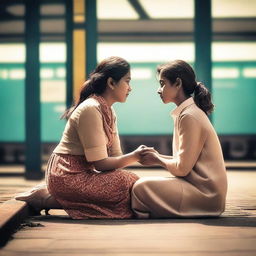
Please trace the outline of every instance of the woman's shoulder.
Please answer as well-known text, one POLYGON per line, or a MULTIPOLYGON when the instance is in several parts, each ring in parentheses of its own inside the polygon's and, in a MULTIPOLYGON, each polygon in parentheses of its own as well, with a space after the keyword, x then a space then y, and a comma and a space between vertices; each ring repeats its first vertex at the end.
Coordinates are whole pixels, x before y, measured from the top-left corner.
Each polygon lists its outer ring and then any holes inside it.
POLYGON ((84 116, 91 115, 89 116, 98 115, 100 114, 100 106, 97 100, 96 100, 92 98, 87 98, 89 99, 84 100, 74 111, 71 116, 71 119, 76 120, 80 118, 82 116, 84 116))
POLYGON ((206 114, 195 104, 195 103, 184 109, 180 115, 180 120, 184 119, 188 119, 195 120, 201 123, 202 122, 209 122, 209 120, 206 114))
POLYGON ((180 114, 179 119, 179 125, 180 129, 182 127, 188 129, 193 129, 193 127, 197 129, 198 130, 207 132, 210 128, 211 130, 211 124, 208 117, 207 116, 201 109, 196 106, 196 104, 194 104, 189 107, 189 108, 184 109, 184 111, 180 114))
POLYGON ((100 104, 99 103, 96 99, 92 98, 89 98, 85 100, 78 106, 78 109, 83 110, 98 109, 100 108, 100 104))

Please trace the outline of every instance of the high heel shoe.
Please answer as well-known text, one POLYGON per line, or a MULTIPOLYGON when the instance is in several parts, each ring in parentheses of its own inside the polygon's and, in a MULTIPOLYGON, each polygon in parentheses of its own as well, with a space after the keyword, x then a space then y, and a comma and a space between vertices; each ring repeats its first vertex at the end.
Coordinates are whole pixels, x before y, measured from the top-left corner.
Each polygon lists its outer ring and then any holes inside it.
POLYGON ((41 184, 37 186, 32 188, 32 189, 23 193, 17 194, 14 198, 17 200, 24 201, 28 203, 32 208, 35 215, 40 215, 41 210, 45 210, 45 214, 48 215, 50 214, 48 213, 50 209, 47 206, 47 201, 52 197, 47 188, 45 184, 41 184))

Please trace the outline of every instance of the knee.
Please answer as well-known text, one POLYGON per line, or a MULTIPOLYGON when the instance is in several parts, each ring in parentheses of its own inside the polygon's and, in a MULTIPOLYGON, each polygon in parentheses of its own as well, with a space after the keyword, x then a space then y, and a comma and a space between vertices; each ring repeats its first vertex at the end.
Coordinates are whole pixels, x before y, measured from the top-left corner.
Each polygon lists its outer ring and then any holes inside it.
POLYGON ((132 198, 140 198, 141 191, 142 189, 141 184, 136 182, 133 186, 132 189, 132 198))
POLYGON ((131 206, 137 218, 149 218, 150 212, 150 211, 147 205, 147 200, 146 193, 145 189, 144 182, 136 182, 133 187, 132 189, 131 198, 131 206))
POLYGON ((137 181, 134 185, 132 189, 132 192, 133 196, 141 201, 145 200, 147 196, 149 190, 150 184, 151 182, 149 180, 143 179, 141 179, 137 181))

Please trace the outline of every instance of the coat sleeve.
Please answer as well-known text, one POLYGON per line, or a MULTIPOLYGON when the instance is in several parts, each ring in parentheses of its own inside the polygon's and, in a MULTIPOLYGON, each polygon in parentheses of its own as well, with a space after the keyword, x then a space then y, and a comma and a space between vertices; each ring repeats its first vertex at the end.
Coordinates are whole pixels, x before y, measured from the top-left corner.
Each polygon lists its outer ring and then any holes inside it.
POLYGON ((197 161, 200 155, 206 139, 206 132, 202 124, 191 115, 186 114, 180 118, 178 125, 178 134, 175 136, 178 136, 179 146, 177 151, 177 155, 167 163, 167 168, 173 175, 183 177, 188 175, 193 168, 197 161))

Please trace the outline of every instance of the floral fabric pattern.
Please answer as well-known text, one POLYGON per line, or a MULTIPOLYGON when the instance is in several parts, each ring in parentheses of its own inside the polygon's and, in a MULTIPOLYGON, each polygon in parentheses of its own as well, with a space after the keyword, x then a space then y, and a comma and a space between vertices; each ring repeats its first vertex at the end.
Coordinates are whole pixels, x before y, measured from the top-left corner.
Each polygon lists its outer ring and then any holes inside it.
POLYGON ((87 162, 84 156, 80 156, 61 154, 52 154, 49 160, 47 169, 46 178, 47 186, 49 191, 62 206, 64 210, 68 213, 71 218, 76 219, 87 219, 91 218, 102 219, 122 219, 131 218, 134 216, 131 208, 131 200, 130 195, 133 184, 138 180, 138 176, 128 171, 118 169, 116 170, 100 172, 95 170, 92 165, 87 162))

